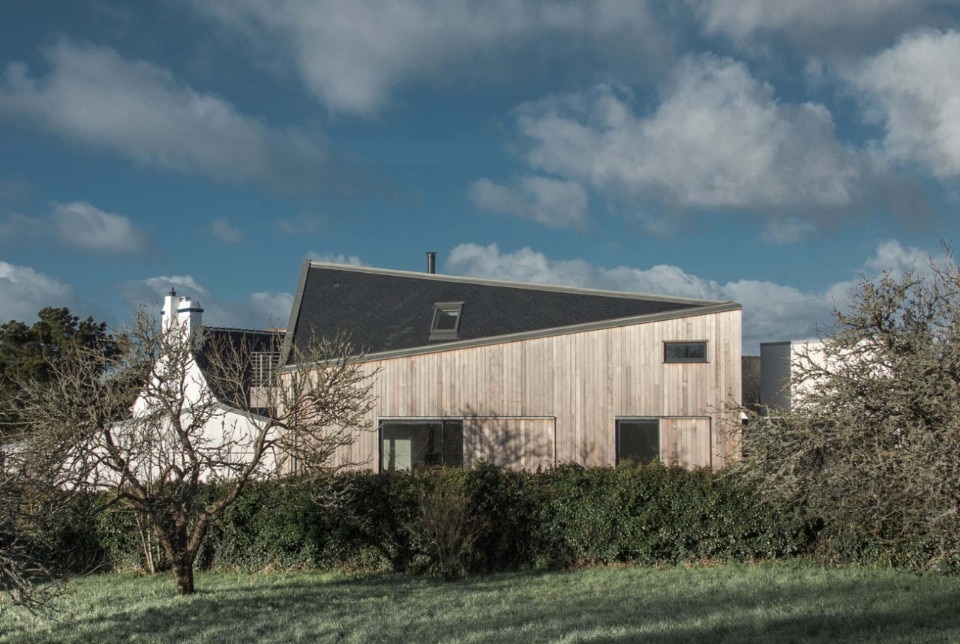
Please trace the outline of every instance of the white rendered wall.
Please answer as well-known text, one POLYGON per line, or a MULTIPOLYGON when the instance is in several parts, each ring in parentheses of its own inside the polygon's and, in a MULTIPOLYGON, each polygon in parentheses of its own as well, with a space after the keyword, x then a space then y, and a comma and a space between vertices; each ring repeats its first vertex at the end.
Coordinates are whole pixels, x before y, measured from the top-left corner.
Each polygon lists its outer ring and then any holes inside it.
POLYGON ((760 344, 761 358, 761 406, 772 411, 789 411, 795 403, 796 398, 804 385, 798 382, 798 366, 808 359, 815 364, 823 364, 824 358, 822 343, 818 340, 765 343, 760 344))
MULTIPOLYGON (((182 427, 190 427, 193 413, 209 416, 190 438, 192 444, 204 451, 213 459, 224 458, 235 464, 248 461, 253 451, 253 442, 260 432, 266 419, 217 401, 199 365, 191 357, 182 374, 177 373, 171 384, 183 387, 183 402, 182 427)), ((165 297, 161 324, 163 332, 177 334, 186 342, 190 342, 192 336, 200 331, 202 310, 199 303, 170 294, 165 297)), ((138 418, 144 419, 156 403, 143 391, 132 406, 133 420, 130 426, 135 426, 138 418)), ((266 475, 276 472, 277 457, 271 450, 263 458, 260 468, 261 474, 266 475)), ((143 462, 144 471, 159 471, 158 463, 161 458, 171 458, 170 454, 156 453, 143 462)), ((163 365, 158 363, 155 367, 156 372, 162 373, 163 365)), ((223 473, 211 473, 203 478, 209 479, 223 473)))

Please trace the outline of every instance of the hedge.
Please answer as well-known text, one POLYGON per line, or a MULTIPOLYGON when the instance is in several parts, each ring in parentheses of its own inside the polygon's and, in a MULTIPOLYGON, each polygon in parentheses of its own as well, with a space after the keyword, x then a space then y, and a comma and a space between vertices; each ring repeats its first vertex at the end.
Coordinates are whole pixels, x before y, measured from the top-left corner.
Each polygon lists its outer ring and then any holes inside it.
MULTIPOLYGON (((508 470, 483 462, 470 469, 443 469, 382 474, 366 473, 341 474, 321 487, 294 479, 251 484, 235 504, 214 520, 198 563, 199 567, 256 570, 275 568, 349 569, 458 575, 466 572, 570 567, 586 564, 673 564, 686 561, 775 559, 808 552, 816 540, 813 530, 760 501, 756 492, 726 474, 654 465, 588 469, 570 464, 539 472, 508 470)), ((144 544, 150 537, 130 512, 114 509, 100 514, 95 522, 61 528, 61 548, 70 549, 70 543, 82 543, 87 557, 96 552, 104 564, 116 568, 146 567, 144 544)), ((162 567, 163 554, 153 545, 154 564, 162 567)))

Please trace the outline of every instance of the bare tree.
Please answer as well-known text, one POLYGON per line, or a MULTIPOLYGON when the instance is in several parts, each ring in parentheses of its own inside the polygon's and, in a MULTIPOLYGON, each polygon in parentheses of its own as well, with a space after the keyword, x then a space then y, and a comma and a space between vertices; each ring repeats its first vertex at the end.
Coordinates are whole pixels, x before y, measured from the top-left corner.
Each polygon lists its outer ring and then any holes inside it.
POLYGON ((350 463, 338 458, 367 426, 373 375, 365 371, 347 336, 321 338, 296 353, 276 383, 262 392, 266 399, 253 407, 247 394, 250 382, 250 346, 173 328, 161 329, 141 311, 124 337, 119 355, 109 357, 91 350, 59 370, 49 383, 22 383, 21 417, 31 424, 32 448, 57 457, 59 476, 72 488, 105 492, 113 503, 132 509, 150 524, 171 564, 179 595, 194 592, 194 563, 213 518, 235 502, 251 479, 280 475, 291 460, 303 474, 333 471, 350 463))
POLYGON ((800 357, 794 367, 793 405, 789 411, 772 410, 765 416, 755 416, 743 431, 744 458, 738 466, 740 473, 759 483, 769 496, 824 524, 824 542, 861 543, 899 563, 931 568, 960 565, 960 425, 960 274, 947 252, 945 260, 898 274, 886 273, 874 281, 862 281, 848 311, 837 311, 834 331, 800 357))
POLYGON ((50 608, 50 598, 56 595, 59 587, 50 583, 61 577, 51 566, 34 552, 43 537, 43 523, 52 519, 66 506, 55 502, 55 495, 46 483, 23 468, 24 463, 16 452, 5 447, 0 452, 0 539, 0 590, 10 595, 13 605, 22 606, 33 612, 50 608), (37 581, 46 582, 38 585, 37 581))

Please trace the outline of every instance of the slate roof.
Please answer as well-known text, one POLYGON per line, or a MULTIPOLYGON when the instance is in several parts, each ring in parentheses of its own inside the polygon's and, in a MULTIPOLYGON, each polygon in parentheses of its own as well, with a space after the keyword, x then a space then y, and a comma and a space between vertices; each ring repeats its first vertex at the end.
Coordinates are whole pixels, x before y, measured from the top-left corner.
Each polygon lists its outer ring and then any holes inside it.
POLYGON ((365 348, 368 354, 401 351, 434 350, 439 345, 467 342, 518 334, 568 328, 617 319, 664 315, 669 317, 699 313, 704 308, 739 309, 739 305, 732 303, 516 283, 433 274, 319 263, 305 260, 289 324, 284 353, 288 361, 291 345, 303 350, 313 336, 332 336, 342 330, 349 331, 356 346, 365 348), (435 303, 464 302, 457 340, 429 341, 435 303))
POLYGON ((237 407, 244 408, 252 382, 253 368, 250 358, 252 354, 262 352, 272 352, 279 353, 282 347, 284 335, 283 331, 273 330, 269 331, 203 326, 204 345, 195 357, 196 361, 218 401, 237 407), (234 383, 224 383, 210 367, 208 354, 212 351, 235 351, 238 356, 246 359, 243 376, 243 388, 238 391, 234 383))

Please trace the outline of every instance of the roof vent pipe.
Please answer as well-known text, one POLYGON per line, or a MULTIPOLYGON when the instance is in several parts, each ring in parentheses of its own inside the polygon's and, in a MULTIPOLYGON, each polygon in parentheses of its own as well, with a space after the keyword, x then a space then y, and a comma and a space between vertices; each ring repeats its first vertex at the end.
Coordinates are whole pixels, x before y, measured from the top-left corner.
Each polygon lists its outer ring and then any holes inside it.
POLYGON ((432 251, 426 252, 427 260, 427 272, 430 274, 436 274, 436 252, 432 251))

